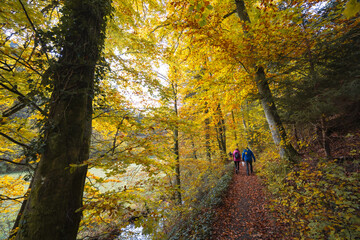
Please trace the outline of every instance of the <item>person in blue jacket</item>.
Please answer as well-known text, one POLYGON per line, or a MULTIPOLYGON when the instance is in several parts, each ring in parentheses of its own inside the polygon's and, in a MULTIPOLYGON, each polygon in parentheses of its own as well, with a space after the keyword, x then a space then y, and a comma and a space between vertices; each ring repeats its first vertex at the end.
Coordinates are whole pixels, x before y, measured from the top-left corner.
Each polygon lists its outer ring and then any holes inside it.
POLYGON ((249 175, 249 166, 250 168, 251 175, 253 173, 252 160, 256 161, 255 157, 253 153, 249 148, 250 147, 246 147, 243 152, 242 154, 242 158, 244 162, 245 160, 246 166, 247 175, 249 175))

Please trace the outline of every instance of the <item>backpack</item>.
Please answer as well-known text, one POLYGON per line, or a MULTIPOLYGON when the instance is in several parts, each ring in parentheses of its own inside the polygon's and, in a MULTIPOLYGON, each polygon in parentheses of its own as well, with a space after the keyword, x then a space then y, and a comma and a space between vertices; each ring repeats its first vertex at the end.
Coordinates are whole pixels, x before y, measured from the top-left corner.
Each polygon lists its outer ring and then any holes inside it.
POLYGON ((234 154, 235 158, 236 159, 240 159, 240 155, 239 152, 235 152, 235 156, 234 154))

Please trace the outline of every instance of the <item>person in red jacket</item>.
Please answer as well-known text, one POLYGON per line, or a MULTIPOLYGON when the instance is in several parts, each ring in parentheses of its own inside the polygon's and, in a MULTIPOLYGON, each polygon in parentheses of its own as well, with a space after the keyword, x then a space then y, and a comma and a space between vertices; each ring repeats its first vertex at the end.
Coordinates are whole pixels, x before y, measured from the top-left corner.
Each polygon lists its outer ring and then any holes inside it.
POLYGON ((241 156, 240 152, 238 148, 236 148, 233 153, 233 158, 235 165, 235 167, 236 175, 239 171, 239 164, 241 160, 241 156))

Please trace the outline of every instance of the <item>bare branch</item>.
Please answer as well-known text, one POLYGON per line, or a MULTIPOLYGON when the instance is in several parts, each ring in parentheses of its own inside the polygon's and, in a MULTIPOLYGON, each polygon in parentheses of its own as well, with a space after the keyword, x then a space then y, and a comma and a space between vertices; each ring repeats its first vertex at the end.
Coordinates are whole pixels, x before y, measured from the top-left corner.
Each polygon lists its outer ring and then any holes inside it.
POLYGON ((7 135, 1 132, 0 131, 0 135, 4 137, 14 143, 21 146, 26 148, 28 149, 31 148, 27 145, 18 141, 7 135))
POLYGON ((15 201, 21 203, 22 201, 17 200, 19 199, 23 199, 24 197, 25 196, 16 197, 12 197, 14 198, 10 197, 0 194, 0 199, 1 201, 6 200, 10 200, 15 201))
MULTIPOLYGON (((29 104, 39 111, 42 115, 47 116, 46 112, 43 110, 38 106, 31 100, 26 97, 26 96, 19 92, 16 88, 7 86, 4 84, 0 82, 0 86, 1 86, 11 92, 16 94, 20 96, 19 100, 23 102, 25 104, 29 104)), ((3 79, 7 79, 1 75, 0 75, 3 79)))
POLYGON ((0 158, 0 161, 8 162, 13 164, 27 166, 27 164, 25 163, 21 163, 15 162, 11 160, 2 158, 0 158))
POLYGON ((34 32, 38 32, 37 31, 27 12, 24 5, 23 4, 21 0, 19 0, 19 2, 21 5, 28 20, 31 26, 34 31, 34 32))
MULTIPOLYGON (((29 64, 28 63, 26 60, 20 57, 21 58, 15 58, 14 56, 6 54, 2 51, 0 51, 1 53, 2 54, 6 56, 6 57, 11 59, 15 61, 19 64, 26 68, 27 68, 33 71, 40 76, 42 76, 42 75, 39 71, 34 68, 29 64), (19 61, 22 60, 24 61, 19 61)), ((9 66, 11 71, 12 71, 13 68, 9 66)))
POLYGON ((165 23, 167 24, 163 24, 155 27, 151 32, 152 33, 156 31, 158 29, 162 27, 165 27, 170 25, 170 23, 165 23))
POLYGON ((239 62, 248 74, 250 74, 250 73, 244 64, 240 61, 239 62))
MULTIPOLYGON (((35 33, 35 35, 38 35, 38 33, 29 15, 28 14, 26 9, 24 5, 21 0, 19 0, 19 4, 20 3, 25 14, 32 28, 35 33)), ((42 51, 45 55, 47 59, 48 61, 49 59, 49 58, 46 52, 47 51, 42 50, 41 53, 42 51)), ((46 48, 45 43, 44 45, 43 42, 40 37, 40 43, 43 44, 42 48, 43 46, 44 50, 46 48)), ((36 47, 36 42, 35 40, 35 46, 33 47, 36 47)))
POLYGON ((223 19, 225 19, 230 16, 237 12, 236 8, 235 10, 234 10, 231 12, 223 16, 223 19))
POLYGON ((14 114, 22 109, 26 106, 26 104, 22 102, 19 102, 15 104, 15 105, 8 109, 3 112, 2 117, 8 117, 14 114))

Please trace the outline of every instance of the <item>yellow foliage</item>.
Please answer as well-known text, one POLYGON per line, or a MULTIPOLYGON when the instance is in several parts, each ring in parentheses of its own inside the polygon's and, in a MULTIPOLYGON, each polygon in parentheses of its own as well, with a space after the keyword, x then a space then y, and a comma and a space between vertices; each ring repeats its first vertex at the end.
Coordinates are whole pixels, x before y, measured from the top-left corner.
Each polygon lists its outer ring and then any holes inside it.
POLYGON ((348 18, 350 18, 356 16, 360 11, 360 3, 356 0, 348 0, 345 7, 344 11, 344 15, 348 18))
POLYGON ((315 166, 313 162, 305 162, 301 163, 297 170, 290 171, 284 179, 277 183, 273 181, 272 191, 275 195, 273 208, 277 209, 278 212, 281 217, 280 221, 290 225, 291 234, 301 238, 322 239, 326 236, 330 239, 348 239, 348 236, 358 237, 358 231, 359 223, 356 213, 360 209, 359 200, 359 187, 357 183, 359 179, 358 173, 347 174, 344 169, 334 161, 319 161, 315 166), (347 232, 342 230, 347 228, 347 232))

